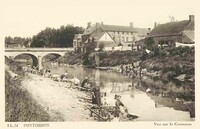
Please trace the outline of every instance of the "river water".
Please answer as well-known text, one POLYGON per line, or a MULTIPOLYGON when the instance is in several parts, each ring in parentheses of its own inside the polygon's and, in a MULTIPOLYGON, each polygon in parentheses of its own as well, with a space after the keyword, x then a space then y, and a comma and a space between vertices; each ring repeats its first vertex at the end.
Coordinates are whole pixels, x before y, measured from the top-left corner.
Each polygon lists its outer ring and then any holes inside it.
MULTIPOLYGON (((52 73, 59 74, 64 74, 66 70, 67 70, 70 77, 75 77, 82 80, 87 76, 90 80, 94 80, 100 88, 101 92, 105 92, 105 96, 102 100, 102 103, 109 105, 114 105, 115 101, 114 96, 116 94, 122 95, 121 100, 127 108, 130 113, 133 114, 140 116, 136 121, 193 121, 194 119, 190 117, 190 113, 187 111, 182 111, 185 109, 183 104, 179 101, 175 101, 169 97, 163 97, 161 93, 165 93, 164 91, 160 91, 163 85, 167 85, 161 82, 157 80, 157 81, 148 78, 148 77, 140 79, 136 78, 137 79, 132 79, 119 73, 112 72, 108 71, 103 71, 75 66, 69 66, 71 67, 66 67, 52 68, 52 73), (152 93, 146 93, 146 89, 151 87, 152 93), (152 88, 152 84, 158 86, 156 91, 152 88), (160 90, 158 87, 161 87, 160 90)), ((172 86, 170 87, 176 90, 184 90, 182 89, 177 89, 172 86)))

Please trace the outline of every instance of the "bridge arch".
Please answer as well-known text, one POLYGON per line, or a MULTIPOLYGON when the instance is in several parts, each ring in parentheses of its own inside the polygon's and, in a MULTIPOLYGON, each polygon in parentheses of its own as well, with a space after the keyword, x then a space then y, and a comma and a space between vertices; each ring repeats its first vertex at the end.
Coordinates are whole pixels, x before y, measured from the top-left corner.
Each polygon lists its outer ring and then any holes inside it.
POLYGON ((61 57, 62 55, 58 53, 49 53, 45 55, 44 54, 43 58, 49 56, 53 55, 54 57, 54 59, 61 57))
POLYGON ((42 63, 40 64, 45 67, 51 66, 49 67, 51 67, 55 65, 56 63, 58 65, 59 62, 55 62, 55 60, 64 55, 57 53, 49 53, 45 55, 44 55, 41 60, 42 63))
POLYGON ((45 56, 50 54, 51 55, 53 54, 54 55, 58 58, 60 56, 62 56, 66 54, 67 52, 72 51, 73 51, 73 48, 19 48, 21 49, 6 48, 5 50, 5 54, 8 58, 13 59, 17 56, 23 54, 30 55, 30 56, 32 59, 34 63, 33 66, 38 66, 38 69, 42 69, 43 65, 42 67, 42 58, 45 56))
POLYGON ((33 54, 27 53, 21 53, 23 54, 19 54, 14 57, 14 60, 18 60, 16 59, 23 55, 31 57, 32 61, 32 67, 35 66, 33 67, 38 67, 39 66, 39 62, 37 57, 33 54))

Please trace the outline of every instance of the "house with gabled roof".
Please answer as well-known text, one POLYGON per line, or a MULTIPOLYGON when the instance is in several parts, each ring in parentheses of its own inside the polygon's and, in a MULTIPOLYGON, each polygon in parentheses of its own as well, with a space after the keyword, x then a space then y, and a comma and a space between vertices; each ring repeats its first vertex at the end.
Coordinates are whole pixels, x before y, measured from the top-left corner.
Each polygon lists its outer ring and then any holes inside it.
POLYGON ((99 50, 101 47, 102 45, 104 51, 105 50, 113 50, 114 47, 118 46, 118 45, 107 32, 100 32, 98 33, 92 33, 88 39, 87 37, 87 40, 82 44, 84 44, 83 49, 84 53, 85 52, 89 51, 86 49, 91 47, 89 46, 95 45, 94 48, 95 50, 99 50))
POLYGON ((184 46, 191 46, 191 43, 193 47, 195 43, 194 37, 195 33, 195 26, 194 15, 190 15, 188 20, 179 21, 175 21, 162 24, 155 24, 154 28, 152 30, 147 36, 146 38, 136 42, 136 44, 141 46, 143 47, 145 46, 144 41, 145 43, 145 39, 149 38, 153 38, 154 43, 160 46, 165 45, 163 46, 176 47, 178 43, 179 45, 181 44, 184 46))
POLYGON ((75 34, 73 41, 73 48, 75 52, 77 52, 81 51, 82 41, 82 36, 81 38, 82 34, 75 34))
POLYGON ((177 21, 166 23, 165 24, 161 24, 157 26, 151 31, 147 37, 152 37, 155 43, 159 44, 160 43, 166 43, 166 44, 171 46, 175 46, 176 41, 177 42, 185 44, 193 44, 195 43, 194 38, 194 19, 194 15, 190 15, 189 18, 189 20, 177 21))
MULTIPOLYGON (((87 28, 83 34, 82 37, 82 41, 84 45, 82 46, 87 46, 86 44, 90 42, 99 42, 103 43, 105 47, 114 47, 120 45, 132 44, 135 40, 134 34, 138 33, 134 28, 132 23, 131 22, 129 26, 110 25, 106 25, 102 23, 97 23, 93 25, 90 24, 92 23, 88 23, 88 27, 87 28)), ((83 51, 85 51, 85 47, 83 47, 83 51)), ((100 43, 97 43, 97 47, 99 44, 100 43)), ((131 45, 130 46, 131 48, 131 45)))

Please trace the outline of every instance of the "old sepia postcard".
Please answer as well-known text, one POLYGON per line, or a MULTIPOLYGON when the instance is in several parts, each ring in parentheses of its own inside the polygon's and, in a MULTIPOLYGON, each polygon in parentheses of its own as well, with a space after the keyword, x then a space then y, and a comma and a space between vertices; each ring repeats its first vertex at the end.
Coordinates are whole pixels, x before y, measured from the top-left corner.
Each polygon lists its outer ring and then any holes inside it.
POLYGON ((41 0, 20 0, 16 1, 6 0, 2 2, 3 15, 2 24, 1 61, 1 71, 0 122, 0 128, 13 128, 17 129, 32 128, 95 128, 114 128, 112 129, 133 128, 198 128, 198 71, 199 14, 196 0, 187 1, 185 0, 169 1, 151 0, 125 0, 121 1, 111 0, 41 0))

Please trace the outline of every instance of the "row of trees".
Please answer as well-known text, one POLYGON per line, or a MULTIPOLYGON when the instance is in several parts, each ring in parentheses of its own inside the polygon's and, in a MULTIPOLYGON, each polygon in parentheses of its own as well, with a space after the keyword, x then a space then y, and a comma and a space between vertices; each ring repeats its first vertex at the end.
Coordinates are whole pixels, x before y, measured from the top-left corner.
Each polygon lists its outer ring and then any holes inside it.
POLYGON ((31 47, 72 47, 73 45, 73 41, 74 35, 79 33, 83 33, 84 29, 81 27, 75 27, 71 25, 66 25, 68 26, 62 26, 58 29, 51 28, 47 28, 38 33, 37 35, 33 36, 32 40, 31 47))
POLYGON ((21 46, 22 48, 22 46, 29 47, 30 44, 32 40, 31 38, 27 38, 15 37, 13 38, 9 36, 7 37, 5 37, 5 42, 6 48, 8 44, 20 44, 21 46))
POLYGON ((7 47, 7 44, 19 44, 22 46, 29 47, 30 44, 30 47, 72 47, 73 45, 73 39, 75 34, 82 33, 84 32, 84 29, 81 27, 70 25, 66 25, 68 26, 61 26, 61 27, 57 29, 51 28, 48 27, 40 32, 36 35, 35 35, 31 38, 27 38, 15 37, 13 38, 9 36, 5 38, 5 44, 7 47))

